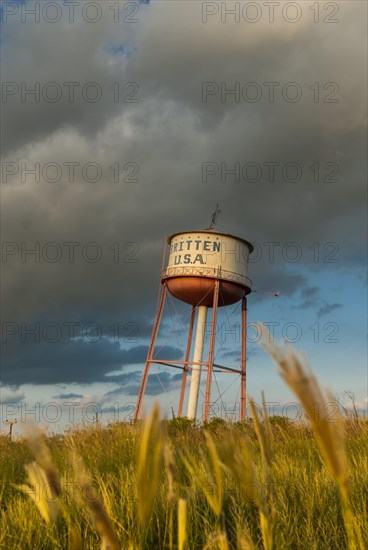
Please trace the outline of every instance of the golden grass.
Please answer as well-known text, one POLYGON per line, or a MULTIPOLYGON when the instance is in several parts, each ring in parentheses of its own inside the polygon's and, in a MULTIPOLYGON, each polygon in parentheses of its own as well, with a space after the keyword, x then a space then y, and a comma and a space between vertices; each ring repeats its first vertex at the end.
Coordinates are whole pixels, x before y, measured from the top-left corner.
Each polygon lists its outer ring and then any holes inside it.
POLYGON ((0 520, 0 548, 79 549, 83 548, 126 549, 130 550, 164 548, 186 550, 201 548, 228 550, 341 549, 360 550, 368 546, 367 496, 368 492, 367 438, 368 423, 357 416, 343 419, 337 410, 332 422, 323 414, 334 401, 331 395, 323 390, 305 362, 293 349, 270 344, 263 326, 263 344, 278 365, 280 374, 302 405, 309 423, 297 424, 268 416, 263 393, 261 411, 250 397, 252 421, 197 428, 179 420, 167 423, 161 419, 159 407, 155 406, 146 420, 138 425, 117 424, 108 428, 83 429, 68 433, 61 441, 34 431, 28 434, 28 450, 24 442, 0 441, 4 470, 1 494, 3 505, 0 520))
POLYGON ((160 411, 158 405, 155 405, 150 415, 144 424, 141 435, 137 454, 136 467, 137 508, 139 521, 143 527, 145 526, 151 511, 157 489, 164 446, 164 436, 160 419, 160 411))
POLYGON ((186 544, 187 538, 186 528, 187 518, 187 502, 183 499, 179 499, 178 504, 178 550, 184 550, 186 544))
POLYGON ((26 426, 27 441, 37 460, 24 466, 27 474, 27 478, 28 484, 23 484, 16 487, 29 496, 37 506, 42 517, 46 523, 55 523, 58 513, 58 503, 57 499, 61 494, 61 485, 58 472, 53 463, 51 457, 50 452, 45 442, 42 432, 34 426, 26 426))
POLYGON ((323 392, 315 376, 308 365, 296 352, 293 348, 283 348, 272 343, 265 325, 259 325, 262 333, 262 345, 270 354, 278 365, 280 374, 301 404, 314 432, 321 454, 328 469, 338 484, 343 511, 345 527, 348 539, 348 547, 352 550, 359 549, 363 550, 363 544, 359 526, 355 520, 351 502, 348 466, 345 447, 344 425, 336 401, 329 391, 323 392), (333 407, 334 418, 327 416, 331 406, 333 407))
POLYGON ((119 550, 121 547, 113 525, 113 520, 109 515, 106 510, 102 500, 96 490, 91 477, 86 470, 82 460, 77 454, 73 454, 72 458, 74 471, 74 479, 78 481, 78 486, 80 489, 79 497, 81 494, 84 502, 89 510, 96 528, 101 536, 101 550, 119 550))

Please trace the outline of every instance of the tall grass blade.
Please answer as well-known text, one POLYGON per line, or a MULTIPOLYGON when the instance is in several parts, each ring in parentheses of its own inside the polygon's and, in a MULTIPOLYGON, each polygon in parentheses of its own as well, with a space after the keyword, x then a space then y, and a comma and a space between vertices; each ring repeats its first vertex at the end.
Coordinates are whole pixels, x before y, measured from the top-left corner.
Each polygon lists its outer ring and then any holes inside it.
POLYGON ((150 415, 144 424, 136 457, 136 481, 137 503, 138 518, 142 526, 145 526, 149 518, 157 491, 162 460, 165 439, 161 423, 159 406, 155 405, 150 415))
POLYGON ((314 432, 320 451, 326 466, 338 484, 342 506, 345 526, 349 550, 364 550, 359 526, 354 517, 350 495, 348 466, 345 447, 343 422, 335 400, 329 392, 324 393, 311 369, 292 348, 283 348, 271 342, 270 336, 265 326, 260 323, 259 327, 262 335, 261 343, 278 365, 281 376, 299 400, 314 432), (330 418, 330 409, 332 405, 335 414, 334 418, 330 418))
POLYGON ((32 424, 25 426, 25 434, 27 439, 27 443, 35 456, 36 461, 24 466, 27 474, 29 485, 24 484, 16 487, 26 494, 33 500, 46 523, 55 523, 58 513, 58 504, 57 499, 61 494, 61 484, 58 472, 52 461, 50 452, 45 442, 43 433, 39 428, 32 424))
POLYGON ((82 460, 75 452, 73 455, 73 464, 75 476, 79 490, 79 496, 80 500, 82 497, 92 516, 96 528, 101 536, 101 550, 120 550, 121 547, 112 524, 112 520, 109 516, 98 494, 92 479, 86 470, 82 460))
POLYGON ((218 519, 221 515, 223 500, 223 475, 221 463, 214 443, 209 433, 205 433, 207 454, 205 454, 201 448, 200 452, 200 460, 196 459, 187 451, 183 457, 183 461, 191 476, 193 483, 197 485, 201 490, 206 498, 207 502, 218 519))
POLYGON ((186 544, 187 538, 187 502, 183 499, 179 499, 178 504, 178 550, 184 550, 186 544))

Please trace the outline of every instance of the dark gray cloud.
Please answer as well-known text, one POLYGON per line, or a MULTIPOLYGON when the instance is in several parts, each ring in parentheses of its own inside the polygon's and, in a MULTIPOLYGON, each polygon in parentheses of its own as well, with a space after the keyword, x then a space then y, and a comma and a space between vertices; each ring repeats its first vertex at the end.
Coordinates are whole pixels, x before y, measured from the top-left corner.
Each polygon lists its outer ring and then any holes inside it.
POLYGON ((337 309, 341 308, 343 304, 337 303, 330 304, 326 303, 321 307, 320 307, 317 313, 318 318, 322 318, 321 317, 329 314, 337 309))
MULTIPOLYGON (((146 395, 152 396, 168 392, 179 387, 182 379, 182 373, 172 374, 166 371, 160 371, 156 369, 156 372, 152 372, 148 377, 146 391, 146 395)), ((126 380, 130 379, 130 383, 127 383, 113 390, 106 393, 103 397, 112 400, 122 395, 137 396, 139 390, 141 377, 141 371, 135 371, 128 374, 126 380)))
MULTIPOLYGON (((3 123, 7 129, 6 139, 3 144, 3 150, 14 149, 32 142, 45 139, 54 132, 73 130, 85 136, 96 134, 119 110, 120 104, 112 102, 113 94, 109 89, 125 72, 127 60, 124 56, 112 55, 113 46, 121 41, 121 33, 118 25, 107 25, 109 4, 101 2, 100 5, 104 13, 100 23, 89 24, 80 17, 70 24, 67 18, 56 24, 50 24, 41 17, 40 23, 32 24, 32 17, 28 18, 28 23, 21 22, 19 17, 9 18, 7 24, 2 25, 3 39, 2 70, 4 82, 15 83, 21 92, 23 82, 24 91, 40 88, 41 96, 49 98, 56 97, 55 88, 47 88, 48 83, 54 82, 63 92, 59 102, 42 101, 30 103, 32 96, 31 92, 23 101, 15 101, 9 96, 4 113, 3 123), (96 86, 103 91, 101 101, 91 102, 95 94, 96 86), (90 87, 84 88, 90 82, 90 87)), ((131 30, 127 24, 123 39, 130 43, 131 30)), ((29 7, 37 5, 35 1, 26 1, 29 7)), ((129 110, 130 104, 124 103, 125 111, 129 110)))
POLYGON ((74 393, 70 392, 72 393, 63 393, 53 396, 56 399, 72 399, 83 398, 83 394, 78 394, 74 393))
POLYGON ((321 301, 319 288, 315 286, 311 287, 312 286, 305 285, 302 289, 300 293, 300 301, 297 305, 293 306, 298 309, 304 309, 313 307, 318 305, 321 301))
MULTIPOLYGON (((126 366, 145 363, 147 352, 147 345, 134 346, 129 349, 121 349, 119 342, 113 342, 103 336, 96 342, 90 342, 79 339, 67 343, 63 342, 48 343, 43 341, 39 342, 28 341, 22 344, 10 339, 7 344, 3 345, 3 354, 2 383, 7 386, 19 386, 25 384, 45 385, 52 384, 90 384, 96 382, 110 382, 126 384, 131 381, 130 374, 119 372, 126 366)), ((163 356, 174 360, 181 358, 182 352, 176 348, 165 345, 155 357, 159 358, 163 356)), ((133 376, 133 382, 136 378, 137 372, 133 376)))
MULTIPOLYGON (((104 11, 101 21, 92 25, 77 19, 77 23, 9 23, 3 27, 2 81, 27 84, 56 82, 65 90, 64 82, 95 83, 103 90, 102 100, 91 104, 76 91, 76 101, 36 102, 13 95, 3 105, 2 160, 16 165, 18 172, 2 185, 2 238, 4 242, 2 270, 3 296, 2 313, 5 323, 94 322, 102 325, 104 338, 97 345, 78 342, 31 346, 7 346, 3 362, 6 384, 87 383, 106 380, 106 374, 127 365, 144 363, 154 312, 165 236, 176 231, 205 227, 217 201, 222 207, 219 229, 248 239, 258 245, 256 259, 250 263, 250 274, 255 290, 279 290, 284 299, 300 300, 300 307, 315 307, 318 287, 309 285, 307 270, 317 274, 335 267, 354 270, 362 266, 362 243, 356 236, 364 229, 365 211, 364 191, 365 149, 363 119, 366 109, 361 77, 365 72, 365 3, 343 3, 338 25, 314 24, 312 14, 293 25, 279 19, 272 25, 265 21, 252 25, 221 22, 217 16, 202 24, 202 3, 158 2, 139 8, 139 24, 114 24, 108 4, 100 3, 104 11), (202 101, 202 87, 205 82, 225 83, 231 89, 235 83, 259 82, 264 94, 259 102, 234 101, 230 96, 223 102, 219 93, 202 101), (278 82, 277 92, 288 82, 298 82, 303 92, 299 103, 286 102, 278 92, 274 102, 265 101, 265 82, 278 82), (228 168, 251 162, 261 167, 260 181, 235 181, 231 175, 221 181, 221 162, 228 168), (139 86, 138 103, 114 102, 110 85, 132 82, 139 86), (137 342, 121 342, 124 349, 105 338, 116 321, 129 338, 129 322, 138 325, 137 342), (133 162, 140 168, 135 182, 113 183, 112 165, 133 162), (96 184, 83 180, 81 168, 93 161, 101 166, 101 178, 96 184), (302 168, 301 180, 293 184, 283 176, 282 167, 292 161, 302 168), (51 162, 63 167, 61 180, 50 184, 41 169, 51 162), (22 162, 29 169, 39 162, 42 174, 38 184, 30 173, 21 184, 22 162), (337 83, 339 103, 324 103, 327 82, 337 83), (202 182, 202 163, 215 162, 220 172, 202 182), (274 181, 270 181, 266 162, 279 162, 274 181), (330 174, 329 162, 339 169, 334 182, 322 181, 330 174), (78 161, 74 183, 65 166, 78 161), (320 98, 316 103, 311 88, 317 82, 320 98), (102 255, 96 262, 88 258, 96 249, 102 255), (37 257, 24 251, 38 248, 37 257), (73 242, 75 257, 69 254, 73 242), (62 255, 55 262, 55 250, 62 255)), ((319 307, 320 316, 336 309, 336 302, 319 307)), ((136 389, 136 378, 123 382, 136 389)), ((130 170, 122 170, 121 181, 130 170)))
POLYGON ((308 308, 315 308, 317 318, 319 319, 325 315, 327 315, 338 309, 342 307, 342 303, 329 303, 321 296, 319 287, 312 287, 306 286, 301 290, 300 295, 301 302, 299 302, 294 308, 302 310, 308 308))
POLYGON ((251 272, 251 276, 253 283, 253 289, 260 292, 254 299, 260 301, 266 299, 266 301, 268 296, 260 293, 264 291, 279 291, 284 298, 290 298, 299 290, 301 286, 306 284, 307 280, 306 276, 302 274, 290 273, 286 267, 277 266, 273 264, 267 264, 267 262, 263 262, 258 264, 251 264, 250 268, 251 272))
MULTIPOLYGON (((238 360, 240 363, 240 350, 226 350, 222 352, 222 356, 228 358, 235 360, 238 360)), ((247 358, 254 357, 258 352, 260 348, 254 346, 248 345, 247 350, 247 358)), ((221 364, 221 361, 218 362, 221 364)))
POLYGON ((319 288, 315 286, 311 287, 306 287, 301 290, 301 298, 308 299, 313 298, 317 296, 319 292, 319 288))

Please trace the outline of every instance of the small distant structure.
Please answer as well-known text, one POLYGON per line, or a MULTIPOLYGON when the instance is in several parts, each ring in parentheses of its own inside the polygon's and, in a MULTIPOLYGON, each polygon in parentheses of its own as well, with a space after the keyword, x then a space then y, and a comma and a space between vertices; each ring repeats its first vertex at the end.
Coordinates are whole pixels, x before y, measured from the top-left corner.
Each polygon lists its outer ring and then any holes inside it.
POLYGON ((10 441, 12 438, 13 425, 17 423, 17 419, 15 419, 11 421, 6 420, 5 423, 5 424, 9 426, 9 431, 6 435, 7 438, 8 436, 10 441))

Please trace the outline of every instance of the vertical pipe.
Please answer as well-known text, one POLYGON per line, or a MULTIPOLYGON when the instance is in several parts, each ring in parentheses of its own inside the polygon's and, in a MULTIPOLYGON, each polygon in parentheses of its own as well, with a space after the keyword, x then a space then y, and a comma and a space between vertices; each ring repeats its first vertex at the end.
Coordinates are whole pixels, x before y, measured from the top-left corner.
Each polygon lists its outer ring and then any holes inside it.
POLYGON ((191 378, 189 399, 188 404, 187 415, 189 419, 194 419, 196 418, 201 372, 201 367, 203 352, 207 311, 207 306, 198 306, 198 314, 196 334, 191 378))
POLYGON ((205 399, 204 416, 204 422, 208 421, 210 412, 211 390, 213 368, 215 343, 216 327, 217 312, 219 291, 219 286, 220 282, 217 278, 215 285, 213 302, 212 319, 210 338, 208 368, 207 372, 206 389, 205 399))
POLYGON ((191 346, 193 329, 196 307, 192 306, 188 336, 186 352, 185 357, 185 362, 183 370, 181 389, 180 396, 178 411, 178 417, 182 417, 182 412, 185 393, 187 377, 191 346))
POLYGON ((156 317, 153 328, 150 344, 147 355, 145 370, 143 375, 139 392, 137 400, 136 407, 134 414, 134 420, 137 420, 140 416, 144 394, 146 388, 149 371, 152 359, 153 359, 153 353, 155 345, 162 316, 166 296, 167 288, 164 283, 159 301, 156 317))
POLYGON ((242 300, 242 323, 241 346, 241 385, 240 408, 240 419, 241 421, 245 420, 246 416, 246 347, 247 343, 246 341, 247 333, 247 329, 246 325, 247 321, 247 299, 245 295, 242 300))

